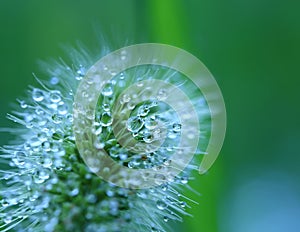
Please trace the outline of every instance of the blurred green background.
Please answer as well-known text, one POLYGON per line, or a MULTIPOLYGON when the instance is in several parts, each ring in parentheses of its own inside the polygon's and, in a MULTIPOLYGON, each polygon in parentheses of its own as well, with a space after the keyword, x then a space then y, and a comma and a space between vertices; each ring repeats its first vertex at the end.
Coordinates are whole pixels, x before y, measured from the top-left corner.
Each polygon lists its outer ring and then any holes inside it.
MULTIPOLYGON (((62 0, 42 1, 0 0, 0 62, 1 68, 0 87, 0 127, 8 127, 12 125, 5 118, 16 98, 23 95, 28 85, 34 83, 31 72, 40 73, 36 60, 41 59, 68 57, 59 45, 73 45, 80 41, 91 49, 99 47, 99 36, 103 35, 108 44, 118 47, 128 44, 144 42, 159 42, 178 46, 192 53, 202 60, 214 75, 224 95, 228 117, 227 135, 223 149, 217 161, 209 173, 203 176, 197 176, 192 185, 202 196, 188 194, 200 203, 192 206, 190 212, 194 217, 185 219, 184 223, 176 225, 177 231, 222 232, 292 232, 300 231, 300 161, 300 109, 299 105, 300 67, 300 1, 258 0, 231 0, 227 1, 215 0, 144 0, 114 0, 108 1, 90 0, 80 1, 62 0)), ((0 144, 5 144, 9 139, 8 135, 1 133, 0 144)))

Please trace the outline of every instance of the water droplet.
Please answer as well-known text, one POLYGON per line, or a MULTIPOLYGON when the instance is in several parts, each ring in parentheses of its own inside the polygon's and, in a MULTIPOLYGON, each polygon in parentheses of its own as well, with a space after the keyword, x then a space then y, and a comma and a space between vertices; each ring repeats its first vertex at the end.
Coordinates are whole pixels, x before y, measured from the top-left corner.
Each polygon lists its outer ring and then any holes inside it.
POLYGON ((127 107, 129 110, 133 110, 134 109, 136 105, 135 102, 131 101, 127 103, 127 107))
POLYGON ((77 71, 77 74, 82 77, 85 75, 85 69, 81 64, 80 67, 77 71))
POLYGON ((101 124, 104 128, 105 127, 112 125, 113 119, 110 113, 108 112, 104 112, 103 114, 102 112, 101 119, 101 124))
POLYGON ((44 183, 46 179, 47 180, 49 178, 49 174, 46 171, 42 170, 40 172, 38 169, 33 177, 35 183, 38 184, 44 183))
MULTIPOLYGON (((157 174, 153 177, 155 178, 154 181, 157 185, 160 185, 164 183, 166 179, 166 177, 162 174, 157 174)), ((155 167, 157 168, 156 165, 155 167)))
POLYGON ((114 158, 115 158, 119 157, 120 149, 119 147, 115 146, 113 147, 109 150, 109 152, 110 156, 114 158))
POLYGON ((163 191, 167 191, 168 189, 168 185, 167 184, 163 184, 161 187, 163 191))
POLYGON ((187 184, 189 179, 187 176, 183 176, 183 178, 182 176, 180 180, 182 184, 187 184))
POLYGON ((186 207, 186 202, 182 201, 181 200, 180 205, 183 209, 184 208, 186 207))
POLYGON ((153 114, 151 117, 147 117, 145 120, 145 127, 150 130, 151 130, 155 129, 158 124, 157 120, 156 122, 156 118, 153 114))
POLYGON ((149 112, 150 111, 149 106, 145 105, 143 105, 139 107, 138 111, 138 115, 143 117, 147 115, 149 112))
POLYGON ((66 104, 62 104, 57 107, 58 112, 60 115, 64 115, 68 113, 68 106, 66 104))
POLYGON ((128 103, 131 99, 130 95, 126 94, 124 94, 122 98, 122 99, 124 103, 128 103))
POLYGON ((42 90, 38 89, 33 89, 32 93, 32 97, 34 101, 39 102, 43 101, 44 99, 44 94, 42 90))
POLYGON ((154 137, 152 133, 148 131, 147 131, 143 133, 143 138, 144 142, 149 143, 153 142, 154 141, 154 137))
POLYGON ((113 93, 113 87, 111 83, 106 83, 103 88, 101 93, 102 93, 103 96, 111 96, 113 93))
POLYGON ((135 117, 130 117, 127 121, 127 128, 129 131, 134 133, 139 131, 143 126, 144 125, 144 121, 139 117, 137 116, 133 116, 135 117))
POLYGON ((102 105, 102 109, 105 111, 110 111, 110 105, 106 103, 105 103, 103 104, 102 105))
POLYGON ((162 89, 159 90, 157 95, 157 99, 160 100, 165 100, 167 97, 167 90, 162 88, 162 89))
POLYGON ((177 123, 174 123, 173 126, 173 131, 177 133, 181 131, 181 124, 177 123))
POLYGON ((54 90, 50 92, 50 96, 48 97, 50 97, 50 101, 54 103, 58 103, 57 102, 61 101, 61 95, 60 91, 56 90, 54 90))
POLYGON ((169 218, 166 216, 164 216, 163 219, 166 223, 167 222, 169 221, 169 218))
POLYGON ((29 142, 30 146, 33 147, 37 147, 41 145, 41 141, 37 138, 39 137, 35 137, 31 138, 31 140, 29 142))
POLYGON ((126 160, 128 157, 129 156, 125 153, 120 153, 119 156, 120 160, 126 160))
POLYGON ((12 158, 13 163, 17 166, 23 166, 25 164, 25 160, 24 157, 20 156, 15 156, 17 157, 12 158))
POLYGON ((53 162, 52 161, 50 158, 45 158, 42 162, 42 166, 45 168, 50 168, 51 167, 53 162))
POLYGON ((159 232, 159 231, 156 227, 152 226, 151 228, 151 232, 159 232))
POLYGON ((77 188, 73 189, 69 194, 69 196, 73 197, 78 195, 79 193, 79 189, 77 188))
POLYGON ((115 194, 115 192, 111 190, 107 190, 106 193, 107 196, 109 197, 113 197, 115 194))
POLYGON ((7 214, 5 218, 4 216, 4 221, 3 219, 4 223, 8 224, 12 222, 12 216, 8 215, 7 214))
POLYGON ((120 80, 124 80, 125 78, 125 76, 123 72, 119 74, 121 75, 119 76, 120 80))
POLYGON ((60 124, 61 123, 63 119, 62 116, 58 115, 59 114, 54 114, 53 116, 52 114, 52 119, 55 124, 60 124))
POLYGON ((53 85, 57 85, 59 82, 59 78, 57 77, 52 77, 50 80, 50 84, 53 85))
POLYGON ((177 134, 172 131, 168 133, 168 138, 173 139, 175 139, 177 136, 177 134))
POLYGON ((20 107, 24 109, 28 107, 28 105, 24 102, 26 101, 20 101, 20 107))
POLYGON ((94 147, 97 149, 103 149, 105 147, 105 143, 103 143, 103 142, 98 140, 97 138, 96 141, 94 143, 94 147))
POLYGON ((89 194, 87 197, 87 201, 90 203, 95 203, 97 201, 97 197, 93 194, 89 194))

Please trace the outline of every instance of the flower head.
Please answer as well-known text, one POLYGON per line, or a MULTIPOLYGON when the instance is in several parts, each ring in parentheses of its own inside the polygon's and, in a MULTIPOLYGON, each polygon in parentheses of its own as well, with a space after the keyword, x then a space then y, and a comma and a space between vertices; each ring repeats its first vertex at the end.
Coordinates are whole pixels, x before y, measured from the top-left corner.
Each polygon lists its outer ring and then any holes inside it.
MULTIPOLYGON (((114 182, 121 177, 113 168, 106 168, 94 157, 91 149, 84 149, 84 155, 76 142, 76 134, 84 134, 83 128, 74 126, 74 117, 80 108, 74 104, 75 93, 87 98, 91 92, 77 92, 78 86, 84 84, 83 79, 94 63, 85 50, 73 51, 73 62, 69 66, 63 61, 44 67, 49 77, 48 82, 37 79, 40 87, 30 87, 27 100, 19 100, 20 108, 7 116, 13 121, 21 125, 16 134, 16 139, 12 144, 1 147, 1 158, 10 168, 1 171, 0 184, 0 231, 91 231, 168 231, 168 220, 182 221, 182 215, 188 214, 185 210, 191 201, 180 192, 188 186, 191 170, 198 168, 190 162, 179 175, 162 175, 160 171, 180 164, 180 160, 176 163, 171 158, 175 152, 183 156, 188 152, 189 147, 180 146, 182 133, 181 111, 187 118, 191 115, 187 106, 177 102, 180 107, 176 110, 166 100, 171 92, 160 81, 169 82, 178 89, 189 94, 189 99, 197 109, 202 131, 199 144, 197 139, 196 153, 200 154, 207 146, 210 134, 210 116, 206 101, 202 94, 194 84, 178 71, 157 65, 140 65, 115 74, 111 69, 112 79, 98 83, 101 87, 94 113, 87 110, 82 111, 86 118, 94 121, 91 129, 93 149, 105 152, 117 165, 134 170, 142 169, 156 172, 153 186, 146 188, 135 188, 126 176, 121 178, 122 182, 114 182), (131 112, 123 123, 119 120, 126 110, 131 112), (108 172, 109 176, 105 181, 95 174, 108 172), (134 85, 140 90, 136 93, 124 91, 134 85), (148 80, 155 80, 156 86, 143 86, 148 80), (132 142, 142 145, 142 149, 138 146, 132 146, 132 142)), ((187 136, 194 140, 193 127, 189 127, 187 136)), ((142 175, 138 178, 148 178, 142 175)))

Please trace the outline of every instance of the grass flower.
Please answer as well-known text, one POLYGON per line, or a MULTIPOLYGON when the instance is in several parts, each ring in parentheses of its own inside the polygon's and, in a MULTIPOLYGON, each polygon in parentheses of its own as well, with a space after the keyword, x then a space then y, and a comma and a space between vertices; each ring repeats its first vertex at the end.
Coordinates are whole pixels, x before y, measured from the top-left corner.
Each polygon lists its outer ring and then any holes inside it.
MULTIPOLYGON (((21 126, 11 131, 15 136, 15 140, 1 148, 1 162, 7 167, 0 171, 0 231, 41 231, 50 232, 55 231, 90 232, 121 231, 171 231, 168 221, 182 221, 183 215, 187 215, 186 209, 193 201, 184 196, 183 191, 190 188, 191 171, 197 168, 192 161, 180 174, 166 180, 156 179, 157 185, 152 187, 140 189, 120 186, 97 177, 95 170, 83 160, 75 141, 73 109, 74 97, 79 85, 96 60, 84 48, 70 51, 72 61, 68 64, 62 60, 41 64, 48 77, 45 82, 37 78, 38 85, 29 88, 27 97, 18 101, 20 106, 7 117, 21 126)), ((189 93, 190 101, 195 104, 203 132, 196 153, 200 154, 207 146, 210 134, 210 116, 205 99, 196 86, 179 72, 158 65, 141 65, 116 74, 112 73, 113 78, 109 82, 101 83, 102 89, 97 103, 96 112, 93 116, 94 123, 93 133, 96 138, 92 145, 97 149, 105 151, 116 163, 130 169, 146 169, 158 171, 158 168, 172 166, 170 158, 175 151, 184 153, 184 147, 177 147, 180 142, 182 126, 177 112, 164 101, 167 96, 166 90, 157 86, 158 92, 155 98, 143 98, 145 91, 153 91, 140 86, 143 91, 133 99, 133 95, 121 94, 125 89, 143 80, 157 80, 168 81, 184 92, 189 93), (113 114, 112 109, 121 99, 121 105, 132 111, 123 128, 130 137, 142 144, 149 145, 160 141, 159 149, 142 152, 137 152, 127 149, 117 139, 112 127, 116 115, 122 114, 122 108, 116 109, 117 113, 113 114), (163 143, 160 135, 165 132, 163 143)))

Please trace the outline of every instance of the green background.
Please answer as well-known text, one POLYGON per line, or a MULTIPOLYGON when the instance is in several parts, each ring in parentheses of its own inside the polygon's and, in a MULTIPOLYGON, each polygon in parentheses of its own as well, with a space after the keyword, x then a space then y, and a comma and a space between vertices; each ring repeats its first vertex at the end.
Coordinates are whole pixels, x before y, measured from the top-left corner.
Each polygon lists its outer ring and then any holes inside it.
MULTIPOLYGON (((192 185, 202 196, 187 194, 200 203, 188 211, 194 216, 185 219, 184 223, 175 226, 177 231, 230 232, 269 232, 300 231, 300 188, 299 183, 300 165, 300 111, 299 107, 300 65, 300 1, 258 0, 247 1, 243 0, 189 0, 179 1, 155 0, 149 1, 129 0, 98 1, 94 0, 78 1, 70 0, 34 1, 0 0, 0 63, 1 67, 0 78, 0 127, 13 126, 5 118, 16 98, 24 95, 27 85, 35 83, 31 72, 40 73, 36 60, 41 59, 68 57, 59 45, 75 45, 78 40, 91 49, 98 49, 102 35, 108 44, 117 47, 129 44, 144 42, 155 42, 171 44, 183 48, 200 58, 214 75, 224 95, 228 117, 227 135, 221 154, 212 169, 205 176, 197 176, 192 185)), ((8 142, 10 136, 0 133, 0 145, 8 142)))

